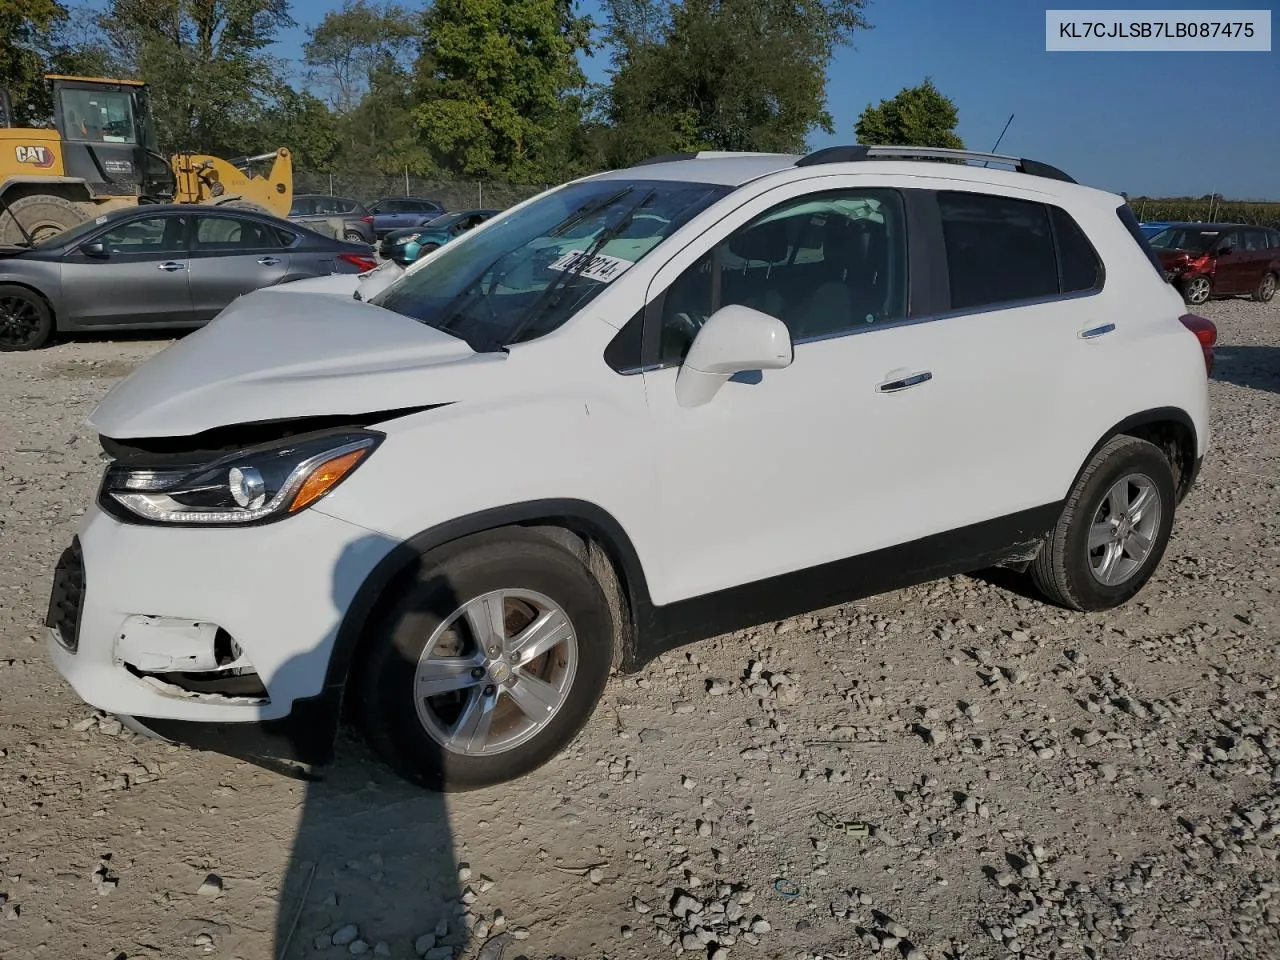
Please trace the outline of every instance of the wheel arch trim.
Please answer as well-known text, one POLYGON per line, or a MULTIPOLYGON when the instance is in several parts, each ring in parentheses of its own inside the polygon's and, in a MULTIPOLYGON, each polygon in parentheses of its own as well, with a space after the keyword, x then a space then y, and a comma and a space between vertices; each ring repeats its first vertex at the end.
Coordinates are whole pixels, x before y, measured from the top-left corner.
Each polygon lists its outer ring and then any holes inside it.
POLYGON ((607 510, 591 502, 574 499, 539 499, 490 508, 447 521, 427 529, 397 544, 370 572, 355 593, 339 624, 326 671, 325 688, 344 687, 367 627, 379 617, 397 579, 426 554, 459 539, 510 526, 560 526, 593 539, 603 547, 621 579, 625 597, 631 605, 630 618, 632 626, 623 655, 624 663, 633 656, 637 631, 650 625, 653 610, 643 569, 629 534, 607 510))
POLYGON ((1189 450, 1183 451, 1185 463, 1177 465, 1180 472, 1178 495, 1180 500, 1194 478, 1194 465, 1199 458, 1199 435, 1191 416, 1182 408, 1165 406, 1146 410, 1129 416, 1114 425, 1104 433, 1090 450, 1080 465, 1068 490, 1074 489, 1084 471, 1103 446, 1116 436, 1129 434, 1137 428, 1173 423, 1186 430, 1190 438, 1189 450))

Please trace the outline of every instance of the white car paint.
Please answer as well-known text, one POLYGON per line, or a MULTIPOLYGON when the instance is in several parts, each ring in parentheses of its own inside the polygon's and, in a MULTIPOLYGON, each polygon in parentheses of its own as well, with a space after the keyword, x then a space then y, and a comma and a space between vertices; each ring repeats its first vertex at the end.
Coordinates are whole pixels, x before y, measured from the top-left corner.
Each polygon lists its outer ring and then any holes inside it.
MULTIPOLYGON (((453 519, 506 505, 551 498, 585 500, 611 514, 633 543, 654 604, 664 605, 1064 499, 1096 441, 1132 412, 1173 406, 1194 422, 1201 456, 1208 442, 1207 384, 1199 344, 1177 321, 1183 303, 1159 278, 1115 217, 1123 198, 1102 191, 1005 171, 902 161, 794 167, 794 156, 711 157, 600 174, 598 180, 666 179, 737 185, 737 189, 681 227, 558 330, 500 353, 476 354, 462 341, 372 304, 329 296, 352 278, 326 278, 244 297, 208 326, 165 351, 112 391, 91 418, 100 433, 118 439, 194 435, 226 424, 428 407, 378 425, 387 438, 340 486, 313 507, 269 525, 230 529, 169 528, 121 522, 92 505, 80 527, 88 582, 77 654, 49 639, 53 660, 83 698, 101 709, 134 716, 230 721, 286 716, 296 699, 319 694, 338 624, 359 585, 395 545, 453 519), (680 405, 675 367, 621 377, 601 361, 606 345, 631 316, 714 244, 779 201, 833 188, 863 186, 980 191, 1057 203, 1080 222, 1107 267, 1102 292, 799 343, 789 366, 766 372, 760 385, 725 383, 705 401, 680 405), (270 692, 265 703, 166 692, 126 671, 115 648, 122 623, 141 614, 219 624, 235 636, 270 692), (882 395, 876 384, 924 369, 933 374, 929 388, 882 395), (1084 341, 1081 330, 1110 321, 1116 334, 1084 341)), ((464 245, 502 221, 498 216, 455 243, 464 245)), ((407 271, 427 270, 435 253, 407 271)))

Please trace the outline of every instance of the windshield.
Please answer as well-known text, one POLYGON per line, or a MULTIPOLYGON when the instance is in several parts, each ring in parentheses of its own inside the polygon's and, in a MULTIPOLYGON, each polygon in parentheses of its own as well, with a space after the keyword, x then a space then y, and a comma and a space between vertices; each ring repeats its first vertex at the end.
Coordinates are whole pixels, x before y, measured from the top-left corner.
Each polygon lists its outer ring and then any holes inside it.
POLYGON ((436 217, 427 221, 423 226, 434 229, 441 229, 449 227, 463 218, 467 214, 463 213, 448 213, 436 217))
POLYGON ((688 220, 730 191, 728 187, 670 181, 597 180, 574 184, 551 192, 442 249, 436 256, 370 301, 466 340, 476 350, 492 350, 540 337, 557 328, 688 220))
POLYGON ((32 245, 32 249, 53 249, 74 244, 89 234, 104 226, 116 217, 108 216, 100 216, 85 221, 68 229, 38 241, 32 245))
POLYGON ((1220 235, 1220 231, 1191 228, 1166 228, 1150 239, 1151 245, 1155 248, 1204 253, 1220 235))
POLYGON ((66 136, 68 140, 98 142, 136 143, 131 95, 125 92, 68 88, 61 90, 61 106, 66 136))

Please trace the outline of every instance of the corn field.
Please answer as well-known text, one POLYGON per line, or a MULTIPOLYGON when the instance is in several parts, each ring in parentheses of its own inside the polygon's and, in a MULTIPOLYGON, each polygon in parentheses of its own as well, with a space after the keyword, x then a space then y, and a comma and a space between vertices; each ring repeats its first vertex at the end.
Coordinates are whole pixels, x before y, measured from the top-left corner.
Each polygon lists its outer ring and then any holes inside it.
POLYGON ((1280 228, 1280 203, 1272 202, 1235 201, 1219 199, 1161 198, 1129 198, 1129 205, 1140 220, 1145 222, 1206 221, 1225 222, 1267 226, 1280 228))

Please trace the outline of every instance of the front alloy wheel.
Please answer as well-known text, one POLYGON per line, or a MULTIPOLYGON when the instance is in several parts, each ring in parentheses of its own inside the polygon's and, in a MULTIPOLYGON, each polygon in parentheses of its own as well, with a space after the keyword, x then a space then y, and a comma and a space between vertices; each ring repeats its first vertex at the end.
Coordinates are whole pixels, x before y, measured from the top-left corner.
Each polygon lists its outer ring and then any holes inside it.
POLYGON ((1196 276, 1184 282, 1183 288, 1184 298, 1189 305, 1202 305, 1210 299, 1212 287, 1210 279, 1204 276, 1196 276))
POLYGON ((577 671, 578 641, 566 614, 552 599, 530 590, 509 589, 489 592, 467 602, 433 632, 420 657, 415 677, 415 704, 420 722, 429 735, 447 750, 466 756, 492 755, 517 748, 541 732, 564 705, 577 671))
POLYGON ((613 663, 615 613, 598 582, 581 557, 542 533, 512 526, 465 538, 428 553, 397 583, 393 607, 367 638, 352 672, 358 684, 361 719, 370 742, 403 777, 433 789, 466 790, 509 781, 532 771, 563 750, 589 718, 603 690, 613 663))

